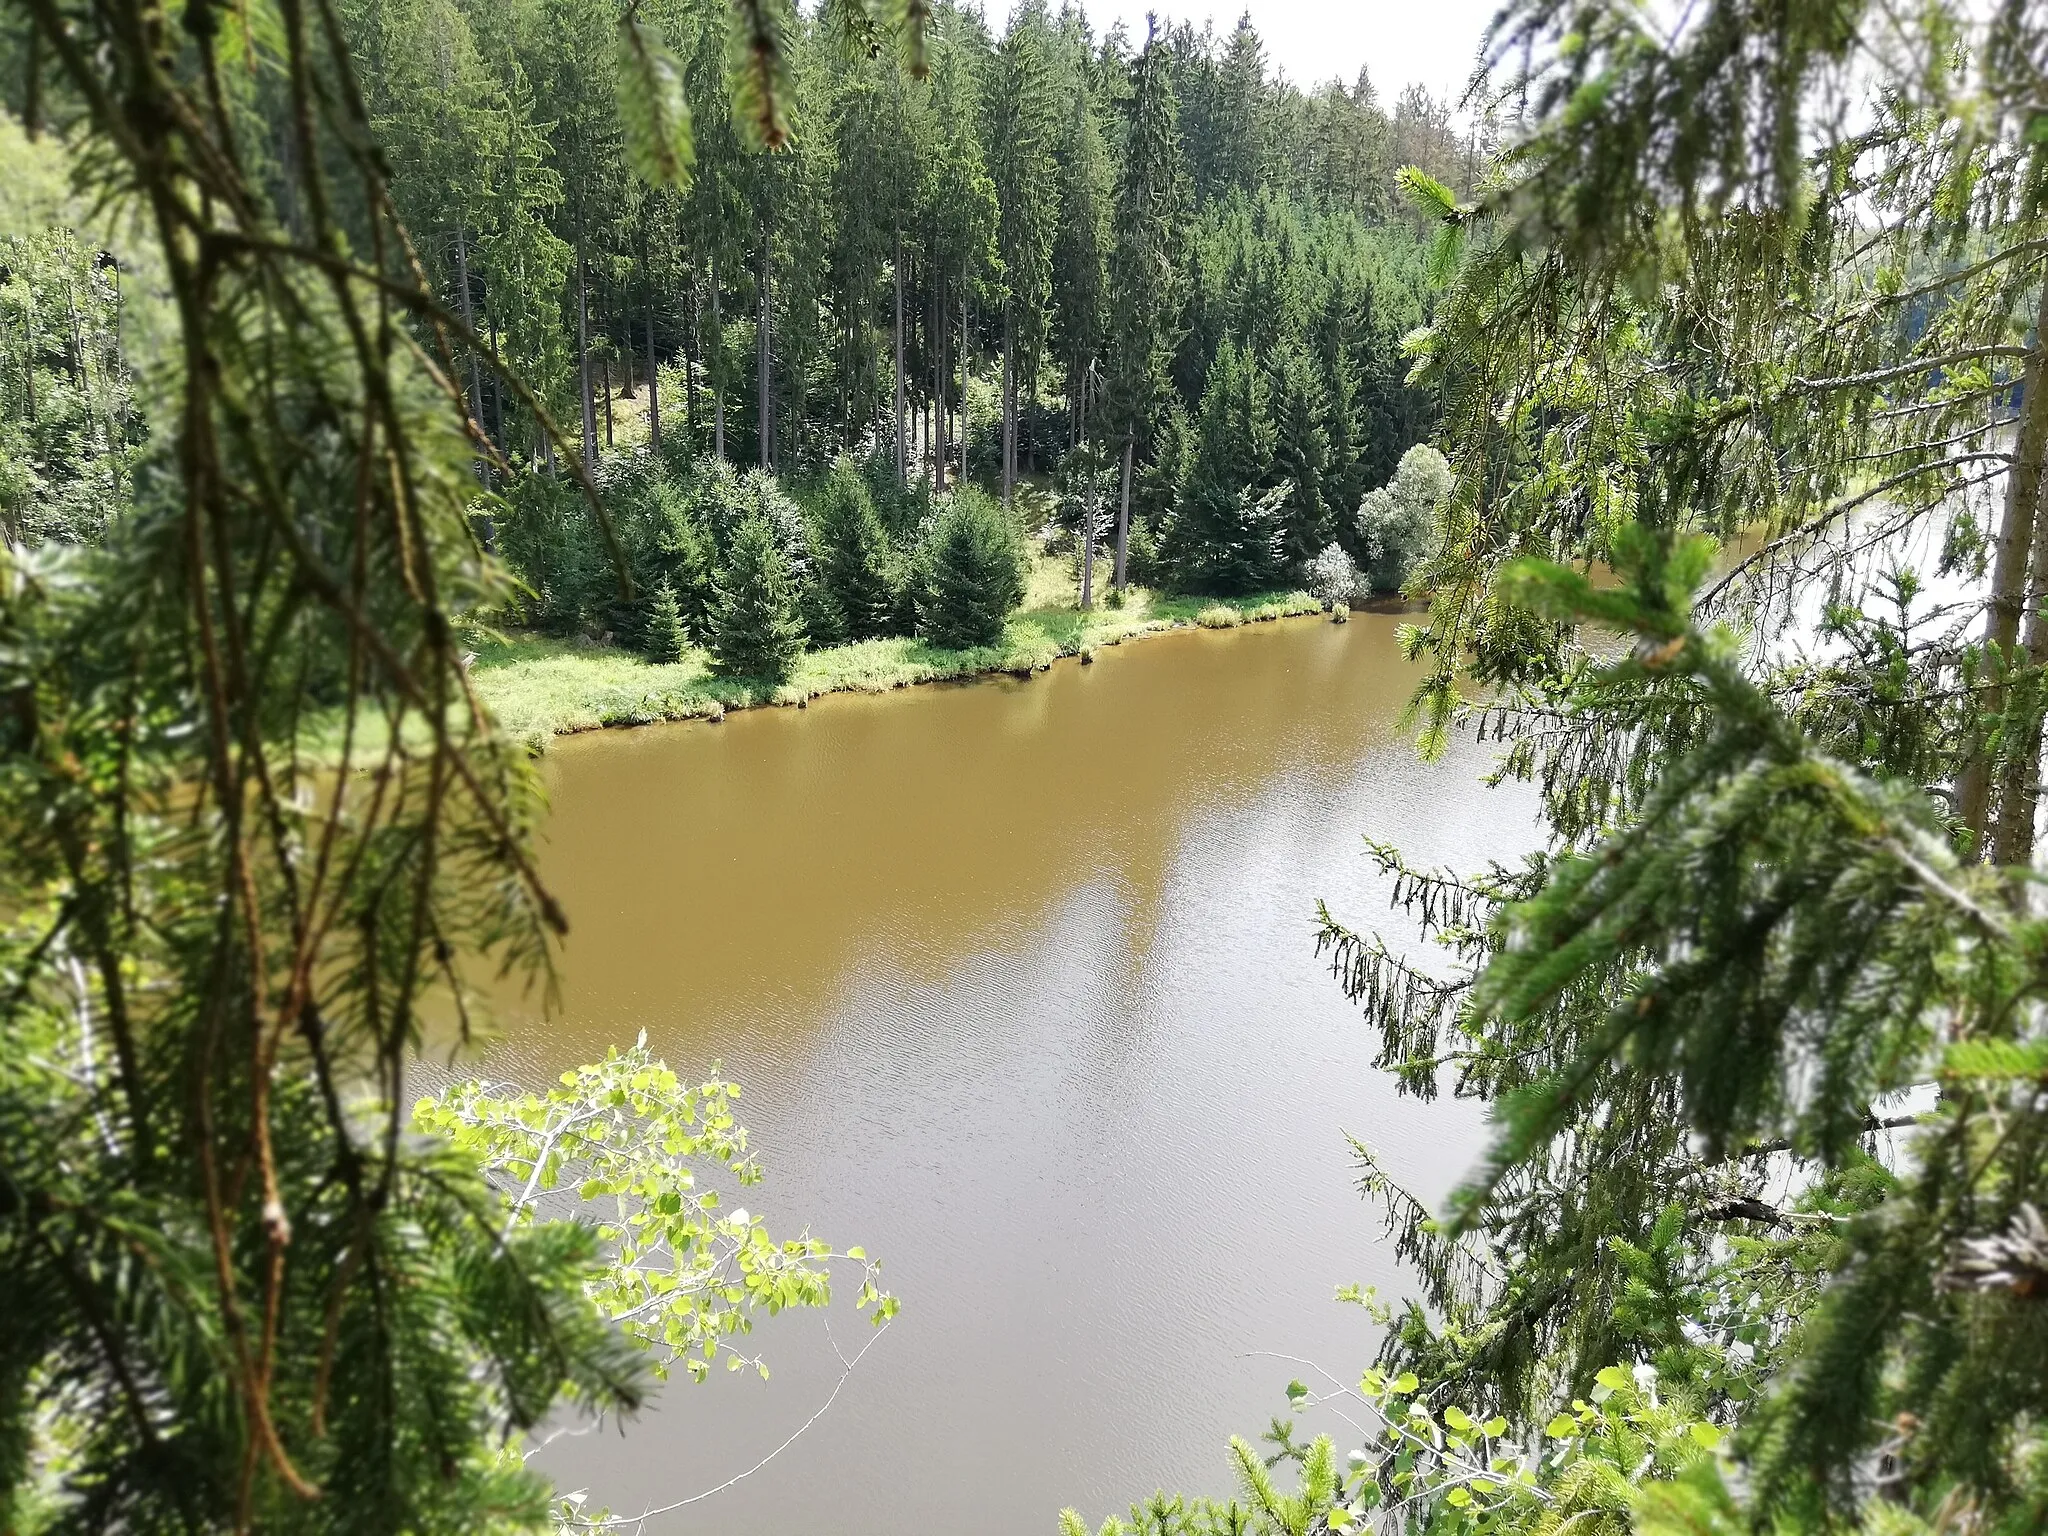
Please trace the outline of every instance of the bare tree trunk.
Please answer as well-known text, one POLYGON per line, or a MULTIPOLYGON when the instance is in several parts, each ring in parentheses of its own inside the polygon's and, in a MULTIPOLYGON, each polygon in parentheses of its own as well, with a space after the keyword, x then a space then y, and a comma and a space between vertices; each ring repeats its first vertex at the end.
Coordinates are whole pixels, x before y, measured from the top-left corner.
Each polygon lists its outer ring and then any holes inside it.
MULTIPOLYGON (((2043 582, 2037 525, 2048 447, 2048 282, 2044 284, 2037 317, 2035 340, 2023 370, 2021 419, 1996 548, 1986 638, 1996 671, 1985 699, 1984 712, 1995 717, 2003 712, 2007 700, 2003 674, 2018 664, 2017 644, 2026 597, 2031 552, 2035 587, 2043 582)), ((1991 831, 1991 771, 1980 747, 1959 779, 1958 811, 1981 856, 1995 857, 1991 831)))
POLYGON ((1116 535, 1113 585, 1120 595, 1126 584, 1128 540, 1134 457, 1134 434, 1126 436, 1122 464, 1121 487, 1116 535))
POLYGON ((1015 397, 1013 321, 1010 310, 1006 305, 1004 319, 1004 346, 1002 366, 1001 411, 1002 504, 1006 513, 1011 509, 1015 477, 1015 397))
MULTIPOLYGON (((25 285, 28 296, 23 311, 25 399, 28 421, 33 424, 39 419, 35 386, 36 327, 32 285, 25 285)), ((30 34, 32 38, 38 35, 32 30, 30 34)))
POLYGON ((656 346, 654 305, 651 281, 647 296, 645 317, 647 384, 647 409, 651 450, 658 457, 661 451, 661 436, 658 376, 659 361, 656 346))
POLYGON ((895 434, 896 476, 900 490, 907 482, 907 424, 905 418, 906 392, 904 323, 904 284, 902 236, 899 228, 895 236, 894 291, 894 397, 893 413, 895 434))
POLYGON ((601 361, 602 383, 601 391, 604 402, 605 442, 607 449, 614 448, 614 436, 611 381, 609 375, 609 356, 601 361))
POLYGON ((957 425, 960 457, 959 482, 963 486, 968 483, 968 389, 970 362, 969 322, 966 286, 963 282, 959 304, 961 339, 959 365, 960 393, 957 425))
POLYGON ((85 370, 85 351, 75 298, 75 288, 68 274, 64 285, 69 319, 70 340, 66 352, 66 366, 75 390, 85 394, 89 382, 85 370))
POLYGON ((584 462, 587 467, 594 465, 596 458, 596 426, 590 379, 587 287, 581 235, 579 231, 577 255, 579 385, 581 400, 582 448, 584 462))
POLYGON ((689 326, 685 334, 685 412, 690 456, 696 455, 697 401, 696 369, 701 352, 702 293, 693 271, 690 282, 691 312, 689 326))
POLYGON ((933 302, 934 324, 932 330, 933 373, 933 393, 934 397, 931 451, 934 467, 935 490, 940 493, 946 491, 949 455, 947 428, 946 398, 949 370, 946 358, 947 328, 944 322, 945 307, 942 282, 935 274, 933 302))
MULTIPOLYGON (((504 417, 504 390, 502 381, 494 378, 492 394, 493 439, 501 453, 510 453, 506 440, 504 417)), ((500 345, 498 317, 494 310, 490 318, 491 331, 490 340, 494 364, 499 363, 500 345)))
POLYGON ((1084 385, 1078 423, 1077 453, 1087 478, 1087 487, 1084 500, 1080 592, 1080 607, 1084 612, 1092 608, 1093 567, 1095 556, 1096 524, 1097 520, 1096 503, 1097 476, 1086 452, 1086 397, 1084 385))
POLYGON ((712 361, 707 371, 707 381, 711 390, 714 412, 714 455, 720 462, 726 459, 725 403, 723 393, 723 363, 725 353, 721 314, 721 301, 716 249, 714 245, 709 265, 713 330, 715 352, 709 355, 712 361))
POLYGON ((775 430, 771 375, 772 325, 773 298, 769 225, 764 206, 762 222, 759 264, 759 314, 757 332, 757 353, 758 387, 757 418, 760 468, 767 471, 773 467, 773 449, 775 430))
MULTIPOLYGON (((2044 667, 2048 667, 2048 511, 2042 505, 2042 454, 2037 446, 2032 488, 2034 501, 2031 559, 2025 601, 2024 662, 2028 670, 2021 702, 2019 740, 2008 744, 2002 775, 1992 842, 1992 861, 2006 868, 2024 870, 2032 865, 2039 803, 2043 737, 2044 667)), ((2014 883, 2015 902, 2024 903, 2027 898, 2024 886, 2014 883)), ((2020 480, 2020 465, 2013 470, 2014 480, 2020 480)))
MULTIPOLYGON (((457 257, 457 272, 463 322, 473 337, 476 332, 476 327, 466 245, 466 230, 461 222, 456 225, 457 257)), ((466 349, 469 375, 468 384, 469 409, 477 430, 482 432, 484 415, 480 370, 474 351, 466 349)), ((485 484, 489 484, 489 472, 487 463, 480 468, 485 484)))

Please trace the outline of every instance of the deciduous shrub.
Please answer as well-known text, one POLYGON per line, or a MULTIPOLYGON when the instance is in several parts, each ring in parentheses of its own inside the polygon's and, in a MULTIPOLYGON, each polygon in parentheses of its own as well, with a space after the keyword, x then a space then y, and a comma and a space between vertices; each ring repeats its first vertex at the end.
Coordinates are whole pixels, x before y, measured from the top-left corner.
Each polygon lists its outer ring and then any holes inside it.
POLYGON ((1361 575, 1350 555, 1339 545, 1331 542, 1309 564, 1306 582, 1307 590, 1328 608, 1337 609, 1346 606, 1362 589, 1361 575))
POLYGON ((1357 522, 1360 544, 1366 560, 1366 578, 1373 592, 1400 592, 1428 554, 1436 536, 1438 512, 1454 481, 1447 460, 1436 449, 1419 443, 1404 454, 1393 478, 1387 485, 1367 494, 1360 506, 1357 522))

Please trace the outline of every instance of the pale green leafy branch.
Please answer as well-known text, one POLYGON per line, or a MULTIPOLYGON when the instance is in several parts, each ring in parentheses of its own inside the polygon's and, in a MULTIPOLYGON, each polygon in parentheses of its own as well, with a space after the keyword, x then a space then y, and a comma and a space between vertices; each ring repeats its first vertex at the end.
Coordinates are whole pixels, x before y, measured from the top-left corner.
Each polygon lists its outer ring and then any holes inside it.
POLYGON ((861 1278, 856 1303, 879 1327, 897 1314, 898 1300, 879 1288, 880 1265, 857 1246, 840 1251, 808 1234, 780 1241, 745 1207, 724 1211, 720 1192, 704 1176, 721 1173, 741 1187, 762 1177, 734 1111, 740 1088, 716 1076, 693 1086, 648 1052, 643 1036, 633 1048, 568 1072, 545 1095, 478 1080, 461 1082, 415 1106, 416 1128, 445 1138, 478 1165, 506 1202, 501 1240, 546 1218, 550 1195, 576 1196, 566 1215, 595 1225, 603 1256, 584 1287, 600 1310, 652 1354, 661 1377, 679 1366, 700 1381, 722 1355, 729 1370, 751 1367, 765 1378, 767 1364, 738 1347, 758 1312, 829 1305, 834 1263, 857 1264, 861 1278))

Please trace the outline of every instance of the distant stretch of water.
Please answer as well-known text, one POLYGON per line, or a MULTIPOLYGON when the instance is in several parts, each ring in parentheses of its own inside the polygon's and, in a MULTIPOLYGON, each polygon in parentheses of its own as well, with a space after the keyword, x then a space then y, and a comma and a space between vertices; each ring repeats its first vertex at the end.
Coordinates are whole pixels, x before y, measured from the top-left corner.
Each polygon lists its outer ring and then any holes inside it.
MULTIPOLYGON (((1095 1519, 1156 1488, 1225 1493, 1225 1439, 1262 1430, 1307 1360, 1354 1381, 1375 1344, 1367 1319, 1331 1299, 1340 1282, 1402 1286, 1373 1212, 1357 1195, 1345 1133, 1362 1137, 1425 1199, 1440 1196, 1469 1164, 1482 1130, 1472 1105, 1402 1101, 1369 1066, 1374 1043, 1312 950, 1316 898, 1358 926, 1388 920, 1359 837, 1395 840, 1416 859, 1470 868, 1532 845, 1533 795, 1478 784, 1491 752, 1463 742, 1437 765, 1418 763, 1399 718, 1415 678, 1394 647, 1394 616, 1363 614, 1149 638, 1034 678, 922 689, 567 740, 552 753, 543 873, 571 914, 562 1007, 552 1019, 512 1010, 489 1070, 537 1083, 638 1033, 686 1076, 723 1061, 768 1174, 746 1201, 781 1233, 801 1229, 878 1254, 905 1308, 815 1426, 756 1474, 648 1531, 1049 1534, 1066 1503, 1095 1519)), ((622 1513, 671 1502, 745 1471, 813 1414, 868 1333, 849 1295, 830 1312, 765 1320, 752 1338, 774 1373, 677 1383, 627 1431, 561 1437, 542 1457, 561 1482, 622 1513)))

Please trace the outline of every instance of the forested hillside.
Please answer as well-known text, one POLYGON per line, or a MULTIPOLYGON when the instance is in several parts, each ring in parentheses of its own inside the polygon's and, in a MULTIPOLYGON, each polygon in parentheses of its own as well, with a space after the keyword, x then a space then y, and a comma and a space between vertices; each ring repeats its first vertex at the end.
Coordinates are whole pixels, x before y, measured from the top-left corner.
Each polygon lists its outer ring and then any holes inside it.
MULTIPOLYGON (((1400 338, 1427 319, 1426 245, 1395 184, 1395 167, 1416 162, 1469 187, 1484 148, 1418 87, 1385 105, 1367 77, 1305 91, 1269 70, 1253 26, 1097 36, 1082 11, 1024 4, 996 31, 983 11, 939 7, 912 62, 830 10, 785 18, 765 121, 726 88, 735 63, 724 5, 694 0, 642 7, 631 32, 687 105, 687 150, 649 168, 619 101, 639 68, 608 11, 559 1, 352 0, 337 12, 417 273, 478 350, 453 363, 478 442, 479 526, 524 580, 505 617, 551 634, 604 638, 668 660, 680 641, 714 648, 715 592, 741 492, 717 464, 772 472, 781 489, 744 492, 782 521, 791 613, 811 646, 929 629, 918 622, 934 497, 971 483, 999 500, 1016 528, 1078 549, 1082 605, 1105 583, 1231 596, 1302 586, 1323 550, 1375 569, 1358 508, 1432 423, 1428 393, 1407 387, 1400 338), (826 470, 850 457, 882 529, 865 554, 827 556, 826 470), (812 573, 851 560, 893 593, 874 615, 849 619, 812 573), (586 504, 562 447, 603 484, 605 508, 586 504)), ((115 315, 119 272, 47 212, 11 241, 4 502, 20 534, 94 537, 123 500, 122 465, 149 425, 130 404, 115 315)), ((220 82, 250 176, 274 199, 285 236, 303 241, 311 218, 296 173, 301 135, 281 76, 229 68, 220 82)))
MULTIPOLYGON (((822 18, 794 19, 786 41, 786 117, 768 154, 722 90, 727 54, 723 8, 684 0, 640 11, 674 48, 693 118, 694 175, 687 189, 650 191, 634 177, 618 111, 617 28, 602 10, 548 0, 468 7, 449 0, 358 1, 344 8, 375 131, 388 147, 394 196, 432 280, 582 437, 586 453, 618 432, 604 394, 669 383, 667 429, 736 462, 802 471, 844 452, 879 449, 942 486, 961 464, 991 484, 1055 466, 1082 429, 1169 472, 1225 339, 1254 355, 1274 392, 1300 390, 1332 445, 1332 491, 1381 480, 1415 433, 1416 406, 1398 396, 1394 340, 1421 318, 1413 243, 1394 205, 1393 168, 1419 158, 1461 183, 1471 169, 1440 108, 1411 91, 1390 114, 1367 80, 1305 92, 1270 76, 1254 29, 1096 38, 1080 10, 1024 5, 996 31, 981 12, 941 6, 929 31, 926 79, 822 18)), ((496 440, 521 462, 545 453, 527 413, 483 381, 477 409, 496 440)), ((279 124, 267 148, 286 158, 290 139, 279 124)))

